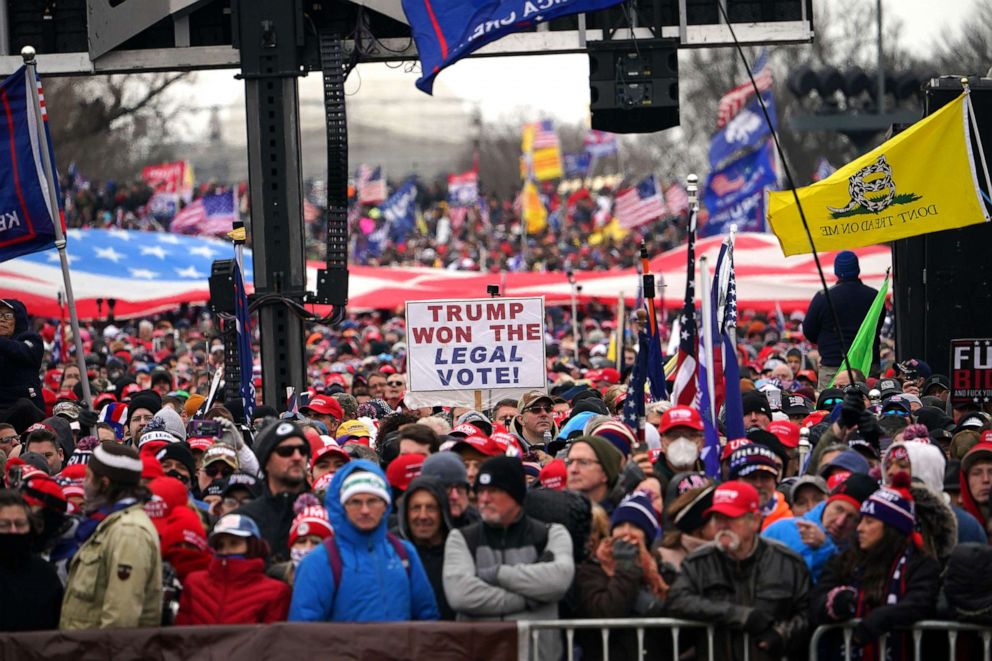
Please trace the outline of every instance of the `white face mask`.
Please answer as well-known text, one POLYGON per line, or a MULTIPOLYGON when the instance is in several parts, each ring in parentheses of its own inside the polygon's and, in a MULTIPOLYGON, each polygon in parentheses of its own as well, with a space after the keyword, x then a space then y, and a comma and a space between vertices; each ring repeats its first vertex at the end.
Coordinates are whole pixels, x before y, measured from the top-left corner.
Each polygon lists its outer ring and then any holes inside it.
POLYGON ((666 458, 671 465, 676 468, 683 468, 692 467, 698 459, 699 455, 699 450, 697 444, 693 441, 685 437, 678 437, 670 444, 665 452, 666 458))
POLYGON ((290 559, 294 567, 297 567, 302 559, 314 550, 314 546, 305 547, 301 546, 297 546, 290 549, 290 559))

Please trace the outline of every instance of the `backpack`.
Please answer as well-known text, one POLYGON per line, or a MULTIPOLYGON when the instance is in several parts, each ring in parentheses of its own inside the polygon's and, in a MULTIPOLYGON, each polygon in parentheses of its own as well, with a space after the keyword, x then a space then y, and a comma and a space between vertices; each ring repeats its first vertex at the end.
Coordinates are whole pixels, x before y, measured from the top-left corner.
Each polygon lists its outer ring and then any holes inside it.
MULTIPOLYGON (((343 568, 343 564, 339 549, 333 536, 326 537, 323 543, 326 550, 330 567, 334 581, 335 589, 335 595, 340 584, 343 568)), ((388 541, 398 555, 407 574, 408 580, 411 578, 411 566, 408 552, 402 541, 392 533, 387 532, 386 537, 388 541)))
POLYGON ((954 618, 961 621, 983 624, 992 623, 992 548, 985 544, 971 543, 963 543, 957 545, 949 556, 943 575, 945 595, 954 618))

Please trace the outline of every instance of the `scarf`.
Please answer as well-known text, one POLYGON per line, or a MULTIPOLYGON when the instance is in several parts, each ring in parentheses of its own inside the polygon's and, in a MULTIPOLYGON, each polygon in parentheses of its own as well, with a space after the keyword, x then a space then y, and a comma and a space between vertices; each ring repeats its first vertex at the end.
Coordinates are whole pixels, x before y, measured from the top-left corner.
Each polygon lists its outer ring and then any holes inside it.
MULTIPOLYGON (((906 591, 906 573, 909 557, 914 545, 909 545, 903 553, 893 561, 886 584, 885 599, 885 605, 892 605, 897 604, 906 591)), ((864 647, 860 649, 852 649, 851 659, 857 661, 863 659, 878 659, 880 652, 877 641, 866 642, 864 647)), ((886 651, 886 657, 883 661, 892 661, 890 660, 904 657, 903 650, 894 637, 890 636, 886 651)), ((873 610, 864 601, 864 590, 859 587, 855 614, 855 618, 863 618, 873 610)))

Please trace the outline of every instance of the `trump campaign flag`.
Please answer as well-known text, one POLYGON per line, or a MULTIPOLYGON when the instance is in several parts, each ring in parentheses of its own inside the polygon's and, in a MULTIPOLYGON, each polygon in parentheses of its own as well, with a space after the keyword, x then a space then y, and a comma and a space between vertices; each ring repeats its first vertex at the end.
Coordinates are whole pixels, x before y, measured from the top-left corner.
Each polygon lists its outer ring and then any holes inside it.
MULTIPOLYGON (((46 135, 40 137, 30 85, 37 85, 40 93, 40 82, 23 66, 0 84, 0 184, 0 262, 32 253, 50 249, 55 246, 56 230, 53 219, 60 216, 60 210, 49 205, 49 182, 46 176, 43 159, 48 159, 52 173, 56 171, 55 161, 48 130, 47 115, 42 97, 41 109, 46 135)), ((54 182, 57 198, 61 200, 56 176, 54 182)))
POLYGON ((725 165, 732 157, 760 146, 770 137, 772 129, 777 130, 778 126, 773 96, 770 91, 761 95, 771 119, 771 129, 764 118, 757 97, 753 97, 747 105, 727 123, 725 127, 714 135, 710 143, 709 156, 711 168, 717 169, 725 165))
POLYGON ((245 419, 251 421, 254 411, 256 394, 253 379, 253 364, 251 322, 247 294, 240 267, 236 261, 234 272, 234 295, 236 331, 240 373, 239 392, 243 403, 245 419))
POLYGON ((416 224, 416 205, 417 189, 415 183, 415 179, 411 177, 401 185, 386 201, 381 208, 382 214, 388 225, 390 238, 395 243, 403 242, 416 224))
MULTIPOLYGON (((955 100, 863 156, 840 168, 824 180, 793 191, 770 193, 768 201, 768 221, 786 256, 811 252, 812 248, 796 205, 796 195, 801 204, 817 251, 848 249, 990 221, 989 212, 983 203, 975 161, 971 149, 971 122, 975 121, 968 94, 964 93, 955 100)), ((981 164, 986 183, 989 177, 986 163, 981 164)))
POLYGON ((477 204, 479 200, 479 190, 478 171, 474 169, 461 173, 457 173, 448 175, 448 202, 450 206, 457 206, 462 207, 473 206, 477 204))
POLYGON ((621 0, 487 0, 403 0, 402 4, 420 57, 423 74, 416 82, 417 87, 428 94, 432 93, 435 78, 442 69, 480 48, 508 34, 525 30, 536 24, 569 15, 590 12, 620 4, 621 0))
POLYGON ((732 162, 722 169, 709 173, 703 197, 709 216, 708 220, 700 229, 700 237, 707 237, 726 233, 734 223, 740 231, 761 232, 765 230, 764 215, 764 197, 766 189, 777 184, 777 177, 771 142, 766 142, 762 147, 732 162))

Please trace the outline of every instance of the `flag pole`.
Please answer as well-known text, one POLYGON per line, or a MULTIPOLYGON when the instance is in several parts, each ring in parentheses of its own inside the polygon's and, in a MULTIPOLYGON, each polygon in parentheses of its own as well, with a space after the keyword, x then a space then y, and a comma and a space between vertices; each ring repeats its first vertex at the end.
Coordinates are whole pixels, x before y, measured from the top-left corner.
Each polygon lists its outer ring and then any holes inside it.
POLYGON ((987 164, 977 121, 970 94, 970 85, 967 77, 962 77, 961 81, 966 97, 967 112, 976 141, 978 153, 989 196, 992 196, 992 180, 990 180, 989 168, 987 164))
POLYGON ((58 197, 56 192, 53 168, 45 123, 42 117, 37 82, 35 48, 26 45, 20 52, 27 70, 28 86, 31 96, 39 143, 43 152, 41 159, 47 183, 47 192, 48 204, 55 232, 55 245, 59 253, 67 303, 70 315, 70 322, 76 350, 77 363, 81 374, 81 385, 83 400, 87 407, 92 409, 92 399, 89 380, 87 373, 83 345, 80 333, 78 317, 70 274, 69 264, 66 248, 66 240, 59 211, 58 197))
POLYGON ((705 293, 710 291, 707 257, 704 255, 699 257, 699 290, 704 293, 701 297, 702 326, 703 324, 702 339, 707 381, 706 386, 708 400, 710 404, 709 409, 710 421, 713 426, 717 426, 714 397, 714 386, 713 349, 714 345, 713 330, 712 306, 707 301, 705 293))

